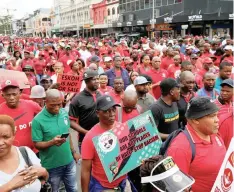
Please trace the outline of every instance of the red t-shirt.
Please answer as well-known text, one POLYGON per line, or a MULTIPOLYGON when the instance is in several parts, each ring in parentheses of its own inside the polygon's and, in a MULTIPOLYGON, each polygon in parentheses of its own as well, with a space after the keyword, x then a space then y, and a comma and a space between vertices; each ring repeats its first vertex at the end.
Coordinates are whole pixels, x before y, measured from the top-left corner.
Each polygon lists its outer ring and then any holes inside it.
MULTIPOLYGON (((121 105, 121 107, 122 109, 116 109, 118 110, 116 111, 121 110, 122 114, 122 123, 124 123, 129 120, 139 115, 140 113, 139 114, 138 109, 133 109, 132 112, 128 113, 126 113, 124 109, 122 107, 121 105)), ((120 113, 116 112, 116 121, 119 121, 119 114, 120 113)))
POLYGON ((33 67, 34 65, 33 60, 31 59, 23 59, 21 62, 21 67, 23 68, 27 65, 29 65, 33 67))
POLYGON ((108 95, 109 95, 114 99, 115 103, 120 104, 121 103, 122 95, 124 94, 120 93, 122 94, 117 94, 114 90, 110 90, 112 91, 109 91, 108 95))
POLYGON ((66 73, 71 70, 70 66, 69 66, 71 61, 74 61, 75 59, 75 58, 71 53, 68 57, 66 54, 61 58, 58 60, 63 63, 64 69, 64 73, 66 73))
POLYGON ((222 60, 228 62, 232 64, 234 64, 233 61, 233 56, 228 56, 230 57, 226 57, 222 60))
POLYGON ((210 192, 218 174, 224 158, 226 153, 226 148, 221 137, 217 134, 210 135, 211 142, 208 142, 200 138, 188 123, 187 128, 194 143, 195 143, 196 151, 195 158, 191 164, 192 153, 190 144, 188 140, 184 134, 180 133, 172 142, 168 149, 167 154, 173 157, 174 161, 183 172, 191 176, 196 180, 192 187, 192 191, 197 192, 210 192))
MULTIPOLYGON (((91 173, 94 178, 98 180, 103 187, 110 188, 114 188, 118 186, 121 182, 122 180, 126 178, 126 175, 123 176, 117 179, 110 183, 109 182, 106 175, 98 155, 94 146, 92 140, 95 136, 99 135, 107 131, 108 130, 104 129, 101 128, 99 123, 98 123, 86 134, 82 143, 81 150, 82 159, 88 160, 92 160, 92 169, 91 173)), ((122 125, 122 123, 116 122, 115 123, 114 127, 121 127, 122 125)))
POLYGON ((108 93, 114 89, 110 86, 106 86, 105 90, 104 88, 103 90, 100 86, 98 90, 101 94, 110 94, 108 93))
POLYGON ((155 84, 159 82, 168 77, 168 73, 167 71, 163 69, 159 69, 158 71, 154 69, 152 69, 145 74, 149 75, 152 79, 154 85, 155 84))
POLYGON ((167 57, 163 58, 162 59, 161 64, 161 68, 167 70, 167 69, 169 65, 174 63, 173 58, 167 57))
POLYGON ((138 70, 140 74, 146 74, 152 69, 151 66, 147 67, 146 69, 143 64, 141 64, 138 70))
MULTIPOLYGON (((32 87, 36 85, 36 78, 33 74, 32 76, 27 76, 28 80, 29 84, 30 82, 30 87, 32 87)), ((27 88, 23 89, 22 93, 29 95, 31 94, 31 88, 27 88)))
POLYGON ((218 115, 218 117, 222 117, 220 116, 224 115, 228 113, 232 113, 233 111, 233 102, 231 102, 228 104, 221 104, 217 98, 214 102, 219 108, 218 115))
POLYGON ((230 143, 234 133, 233 132, 233 113, 229 113, 224 115, 223 115, 219 118, 220 120, 219 122, 220 126, 219 128, 219 132, 222 138, 227 149, 228 149, 230 143))
POLYGON ((46 61, 43 59, 44 60, 34 59, 34 67, 36 74, 42 75, 46 67, 46 61))
POLYGON ((15 146, 26 146, 30 148, 35 151, 34 145, 32 141, 31 132, 31 123, 35 115, 41 111, 41 107, 36 103, 32 101, 28 100, 20 100, 19 106, 18 107, 13 109, 8 107, 5 102, 0 105, 0 114, 8 115, 9 116, 13 118, 15 122, 16 132, 14 143, 15 146))
POLYGON ((175 64, 171 64, 168 68, 167 72, 168 70, 168 77, 170 78, 174 78, 175 79, 179 77, 181 71, 180 70, 180 66, 175 66, 175 64))
POLYGON ((22 71, 22 68, 19 66, 14 67, 11 65, 9 65, 5 68, 8 70, 21 71, 22 71))
POLYGON ((122 76, 121 71, 122 70, 115 70, 116 77, 121 77, 122 76))

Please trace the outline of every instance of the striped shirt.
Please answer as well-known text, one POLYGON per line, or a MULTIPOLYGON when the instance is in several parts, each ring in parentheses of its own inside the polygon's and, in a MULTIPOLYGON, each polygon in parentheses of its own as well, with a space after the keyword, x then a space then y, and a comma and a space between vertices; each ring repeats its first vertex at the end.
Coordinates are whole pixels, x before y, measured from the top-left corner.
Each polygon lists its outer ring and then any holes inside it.
POLYGON ((230 102, 228 105, 227 103, 223 104, 221 102, 223 101, 219 101, 222 99, 219 98, 214 101, 214 102, 220 109, 218 112, 218 117, 220 117, 220 116, 228 113, 233 112, 233 102, 230 102))

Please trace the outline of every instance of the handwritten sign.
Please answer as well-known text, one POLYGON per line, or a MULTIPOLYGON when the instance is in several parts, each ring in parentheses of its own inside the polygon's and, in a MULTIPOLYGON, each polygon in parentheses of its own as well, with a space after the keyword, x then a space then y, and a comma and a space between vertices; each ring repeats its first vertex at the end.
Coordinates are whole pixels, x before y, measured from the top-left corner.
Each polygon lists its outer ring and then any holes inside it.
POLYGON ((148 111, 130 120, 123 124, 121 123, 117 123, 114 129, 107 131, 100 135, 93 138, 93 142, 104 169, 109 182, 111 182, 122 176, 126 174, 140 165, 144 159, 147 159, 158 154, 161 146, 162 142, 160 138, 158 130, 153 118, 151 111, 148 111))
POLYGON ((1 85, 4 81, 9 80, 16 80, 20 87, 20 89, 30 88, 30 85, 27 77, 25 73, 23 72, 11 70, 0 69, 0 83, 1 85))
POLYGON ((59 74, 57 80, 58 83, 60 84, 59 89, 60 91, 67 92, 67 93, 72 92, 76 93, 80 91, 81 83, 81 78, 82 77, 78 76, 63 74, 59 74))
POLYGON ((233 180, 234 176, 234 138, 232 138, 229 147, 227 151, 223 162, 218 175, 211 191, 212 192, 233 192, 234 190, 234 184, 233 180))

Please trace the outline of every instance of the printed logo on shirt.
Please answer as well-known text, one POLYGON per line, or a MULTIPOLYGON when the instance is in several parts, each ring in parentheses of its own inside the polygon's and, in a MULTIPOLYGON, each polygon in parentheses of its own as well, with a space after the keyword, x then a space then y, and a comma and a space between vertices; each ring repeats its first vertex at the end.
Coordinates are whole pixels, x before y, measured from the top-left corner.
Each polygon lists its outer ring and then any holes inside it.
POLYGON ((222 146, 222 144, 219 138, 216 136, 215 138, 218 145, 221 146, 222 146))
POLYGON ((26 114, 28 112, 24 112, 24 113, 14 118, 14 121, 16 121, 26 114))
POLYGON ((117 137, 113 134, 109 132, 105 133, 103 133, 99 139, 98 144, 102 151, 106 152, 110 152, 111 151, 115 148, 117 141, 117 137))
POLYGON ((164 73, 162 73, 162 77, 165 78, 166 76, 166 74, 164 73))
POLYGON ((221 186, 223 191, 226 192, 230 191, 231 187, 232 187, 233 179, 234 178, 232 170, 233 170, 234 164, 234 152, 232 152, 229 157, 226 163, 224 171, 222 176, 221 177, 221 186))
POLYGON ((165 122, 171 122, 176 120, 179 119, 179 114, 177 110, 176 112, 168 114, 164 114, 165 122))
POLYGON ((64 118, 64 121, 65 125, 68 125, 68 121, 67 118, 64 118))
POLYGON ((15 126, 15 130, 18 131, 19 130, 20 131, 24 129, 30 128, 31 127, 31 123, 33 122, 28 122, 30 123, 21 124, 17 126, 15 126))

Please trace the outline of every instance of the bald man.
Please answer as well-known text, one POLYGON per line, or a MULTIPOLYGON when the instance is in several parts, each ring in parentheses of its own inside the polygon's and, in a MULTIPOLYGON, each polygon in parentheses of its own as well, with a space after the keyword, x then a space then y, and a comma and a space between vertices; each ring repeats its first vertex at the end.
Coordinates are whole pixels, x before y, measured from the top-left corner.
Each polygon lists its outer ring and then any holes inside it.
POLYGON ((214 88, 215 84, 216 76, 214 73, 212 73, 209 72, 205 74, 203 78, 203 86, 204 84, 203 88, 199 89, 197 93, 198 96, 207 96, 211 98, 213 100, 217 99, 220 93, 220 91, 214 88))
POLYGON ((63 181, 66 191, 73 192, 77 192, 76 173, 76 163, 80 157, 75 151, 71 141, 71 137, 69 136, 70 122, 69 117, 66 111, 62 108, 63 96, 61 92, 56 89, 49 89, 46 93, 45 108, 33 119, 32 124, 32 139, 36 148, 39 150, 41 162, 42 166, 48 170, 49 174, 49 182, 52 186, 53 192, 57 192, 59 190, 60 182, 63 181))
POLYGON ((188 103, 193 97, 197 96, 195 92, 193 91, 195 86, 195 77, 193 73, 189 71, 185 71, 181 73, 180 78, 180 99, 177 103, 179 112, 179 126, 180 128, 184 128, 187 123, 185 116, 185 111, 186 113, 188 103))
POLYGON ((182 61, 180 55, 175 55, 173 58, 174 63, 170 65, 169 66, 167 70, 168 74, 168 77, 173 78, 175 79, 179 77, 180 73, 180 66, 182 61))

